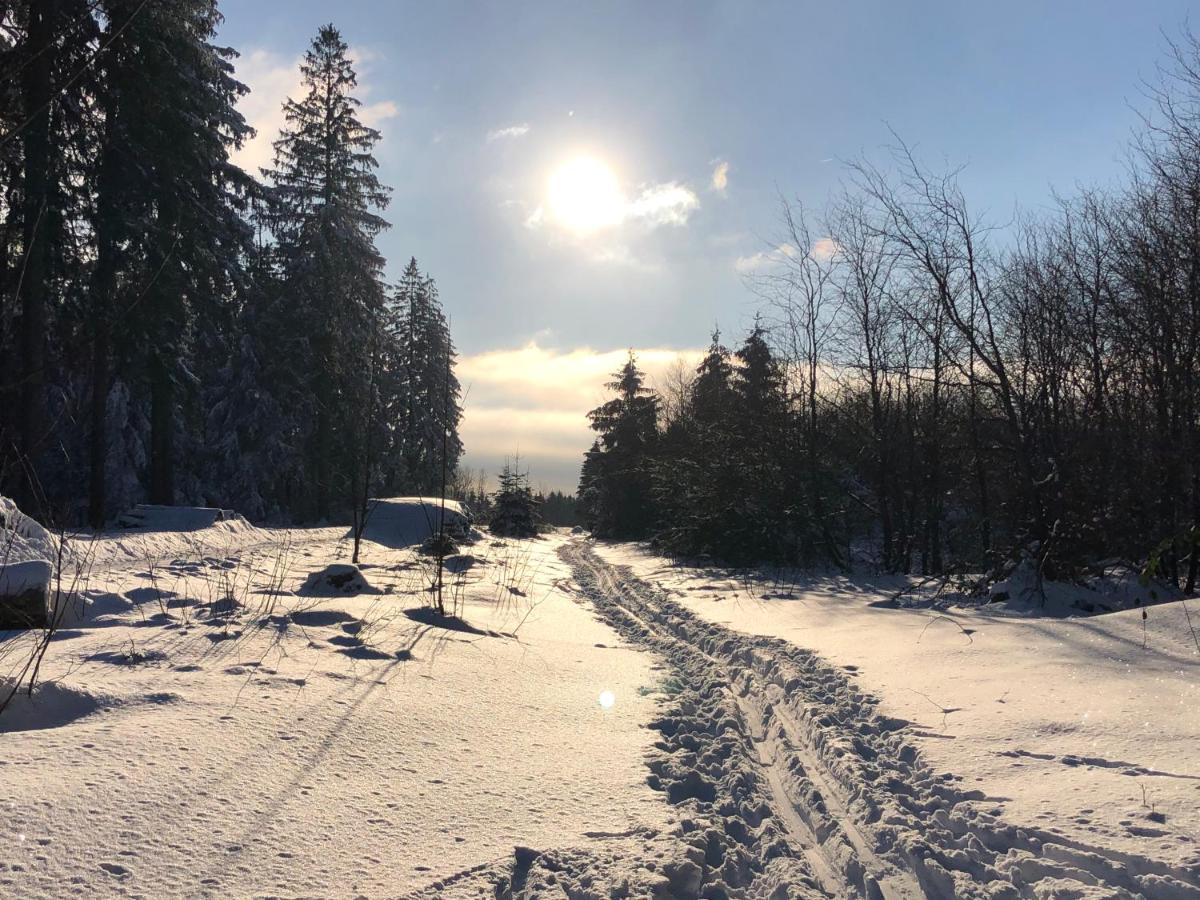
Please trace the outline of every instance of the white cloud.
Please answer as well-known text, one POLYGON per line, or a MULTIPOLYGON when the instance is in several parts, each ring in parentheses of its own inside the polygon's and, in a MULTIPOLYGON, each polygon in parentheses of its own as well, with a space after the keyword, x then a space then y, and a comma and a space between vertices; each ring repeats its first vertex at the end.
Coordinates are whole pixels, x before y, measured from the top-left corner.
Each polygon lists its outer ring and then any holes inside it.
POLYGON ((711 186, 714 191, 723 196, 725 195, 728 185, 729 162, 722 160, 717 160, 711 178, 711 186))
MULTIPOLYGON (((232 161, 255 175, 260 168, 271 166, 273 158, 273 144, 285 122, 282 107, 287 98, 298 99, 303 95, 303 85, 299 71, 300 57, 291 58, 258 47, 242 55, 236 62, 236 77, 250 88, 250 93, 241 99, 238 105, 248 124, 255 129, 257 135, 232 154, 232 161)), ((358 111, 361 122, 376 129, 381 123, 400 114, 400 107, 390 99, 364 104, 358 111)), ((358 48, 350 48, 349 55, 359 74, 358 99, 365 101, 372 89, 368 79, 364 77, 364 70, 375 56, 374 52, 358 48)))
POLYGON ((643 188, 639 196, 627 204, 625 215, 627 219, 644 223, 652 228, 667 225, 681 226, 686 224, 689 217, 699 206, 699 198, 689 187, 673 182, 643 188))
MULTIPOLYGON (((455 372, 467 391, 461 434, 467 451, 466 465, 482 466, 494 473, 507 458, 520 451, 523 467, 530 466, 535 484, 550 477, 551 486, 573 490, 579 463, 594 437, 585 414, 608 397, 605 385, 626 361, 628 350, 597 351, 586 347, 564 351, 542 347, 534 340, 521 347, 461 356, 455 372)), ((703 351, 647 348, 635 350, 639 365, 653 385, 680 357, 694 367, 703 351)))
POLYGON ((828 237, 824 237, 815 241, 811 249, 812 256, 818 259, 825 260, 831 259, 838 253, 841 248, 837 241, 828 237))
POLYGON ((301 88, 298 59, 289 59, 268 50, 256 49, 241 56, 236 62, 236 77, 250 88, 250 93, 241 99, 238 105, 248 124, 256 130, 256 135, 231 156, 234 163, 256 175, 259 169, 270 165, 273 157, 273 143, 285 121, 281 105, 288 96, 299 96, 301 88))
MULTIPOLYGON (((630 199, 622 193, 614 199, 611 220, 596 231, 602 232, 624 224, 650 230, 665 226, 685 226, 692 213, 700 207, 699 198, 690 187, 674 182, 643 186, 635 198, 630 199)), ((552 215, 548 215, 544 206, 538 205, 524 218, 523 223, 526 228, 536 230, 553 225, 560 225, 552 215)), ((584 239, 590 242, 592 236, 590 232, 584 239)), ((565 232, 570 232, 570 228, 561 228, 565 232)))
POLYGON ((383 122, 389 119, 394 118, 400 114, 400 110, 397 104, 389 100, 369 104, 365 104, 359 108, 359 117, 363 124, 376 129, 383 122))
MULTIPOLYGON (((739 273, 748 274, 772 267, 787 260, 796 258, 800 253, 797 247, 788 242, 771 249, 737 257, 734 262, 734 267, 739 273)), ((841 248, 836 241, 826 236, 814 241, 809 251, 811 258, 823 261, 831 260, 841 248)))
POLYGON ((756 252, 750 255, 737 257, 734 263, 734 267, 739 273, 746 274, 768 268, 796 255, 798 251, 795 246, 785 243, 770 250, 756 252))
POLYGON ((521 123, 493 130, 488 132, 486 138, 487 142, 491 142, 508 138, 519 138, 524 136, 531 130, 531 126, 527 123, 521 123))

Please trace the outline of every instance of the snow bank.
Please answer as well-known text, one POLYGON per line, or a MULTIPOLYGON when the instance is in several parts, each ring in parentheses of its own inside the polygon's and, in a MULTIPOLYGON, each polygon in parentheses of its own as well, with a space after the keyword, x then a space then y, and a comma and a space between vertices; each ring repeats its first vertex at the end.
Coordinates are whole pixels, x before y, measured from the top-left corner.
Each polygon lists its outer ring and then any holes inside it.
POLYGON ((97 534, 81 533, 72 536, 78 552, 99 568, 135 561, 176 557, 184 558, 207 555, 221 555, 242 550, 255 545, 281 541, 285 534, 256 527, 237 514, 214 522, 207 527, 191 528, 186 516, 175 519, 171 516, 153 516, 140 526, 97 534), (173 520, 183 526, 178 529, 167 527, 173 520))
POLYGON ((119 517, 117 523, 121 528, 160 531, 195 531, 208 528, 219 522, 234 521, 243 518, 232 510, 217 508, 138 504, 135 508, 119 517))
MULTIPOLYGON (((443 512, 443 501, 439 498, 413 497, 372 499, 370 503, 364 538, 390 548, 398 548, 418 545, 440 531, 443 512)), ((472 519, 465 506, 456 501, 446 500, 444 504, 445 530, 455 540, 462 541, 472 539, 472 519)))
POLYGON ((1067 616, 1113 612, 1178 600, 1184 595, 1177 588, 1161 581, 1144 582, 1137 570, 1127 565, 1115 564, 1107 566, 1083 583, 1077 584, 1038 579, 1034 561, 1026 559, 1021 562, 1007 578, 990 586, 987 592, 989 612, 1025 616, 1067 616))

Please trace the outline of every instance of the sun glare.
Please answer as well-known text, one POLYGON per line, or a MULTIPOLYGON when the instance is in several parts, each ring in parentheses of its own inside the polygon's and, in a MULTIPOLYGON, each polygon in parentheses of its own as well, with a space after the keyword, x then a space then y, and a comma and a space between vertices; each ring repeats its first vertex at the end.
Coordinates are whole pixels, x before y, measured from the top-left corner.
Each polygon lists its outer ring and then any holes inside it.
POLYGON ((609 166, 594 157, 582 156, 561 165, 550 177, 548 195, 549 208, 553 217, 563 225, 579 233, 587 233, 618 224, 624 216, 625 200, 614 172, 609 166))

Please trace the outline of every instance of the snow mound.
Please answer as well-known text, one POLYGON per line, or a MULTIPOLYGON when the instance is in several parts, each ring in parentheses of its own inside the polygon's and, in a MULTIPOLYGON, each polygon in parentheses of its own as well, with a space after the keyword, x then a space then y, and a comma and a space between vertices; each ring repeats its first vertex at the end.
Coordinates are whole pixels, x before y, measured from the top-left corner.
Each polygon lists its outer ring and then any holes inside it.
MULTIPOLYGON (((443 501, 439 498, 411 497, 374 499, 370 501, 364 535, 366 539, 393 549, 419 545, 442 529, 443 501)), ((445 500, 444 504, 445 530, 456 542, 473 540, 472 519, 466 507, 457 501, 445 500)))
POLYGON ((382 592, 370 584, 358 567, 350 564, 333 564, 309 575, 298 592, 301 596, 322 597, 342 596, 356 594, 378 594, 382 592))
MULTIPOLYGON (((160 706, 181 700, 180 695, 172 692, 160 691, 137 695, 123 696, 96 691, 83 686, 49 681, 37 684, 30 696, 24 688, 14 694, 0 717, 0 733, 58 728, 97 713, 119 708, 132 709, 149 706, 160 706)), ((8 697, 12 687, 12 680, 0 677, 0 702, 8 697)))
POLYGON ((991 585, 987 593, 988 611, 1025 616, 1074 616, 1113 612, 1178 600, 1183 594, 1176 588, 1164 582, 1143 580, 1137 570, 1127 565, 1117 564, 1105 567, 1081 583, 1069 583, 1039 579, 1033 560, 1021 561, 1007 578, 991 585))
POLYGON ((196 531, 211 527, 219 522, 239 521, 242 517, 232 510, 217 508, 138 504, 134 509, 118 517, 117 523, 121 528, 154 531, 196 531))
POLYGON ((42 627, 50 615, 50 586, 59 547, 57 539, 35 521, 21 512, 11 499, 0 496, 0 628, 42 627))
POLYGON ((15 502, 6 497, 0 496, 0 564, 6 567, 12 564, 32 560, 44 560, 51 561, 57 558, 59 546, 57 539, 33 519, 21 512, 15 502))

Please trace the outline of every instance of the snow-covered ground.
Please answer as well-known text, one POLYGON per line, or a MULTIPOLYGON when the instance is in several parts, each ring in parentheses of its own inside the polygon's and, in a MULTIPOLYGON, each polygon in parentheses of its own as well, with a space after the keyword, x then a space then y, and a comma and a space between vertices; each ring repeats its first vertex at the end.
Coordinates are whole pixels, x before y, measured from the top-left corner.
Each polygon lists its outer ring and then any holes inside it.
MULTIPOLYGON (((68 539, 69 566, 86 571, 86 598, 52 640, 33 698, 19 696, 0 718, 0 897, 119 896, 164 897, 754 897, 1200 898, 1200 765, 1196 644, 1181 602, 1080 619, 883 608, 899 581, 811 577, 788 582, 672 565, 638 548, 555 534, 532 542, 482 538, 448 561, 445 594, 453 619, 429 613, 430 561, 399 537, 404 512, 392 529, 381 515, 354 568, 347 529, 263 530, 234 518, 186 531, 139 529, 68 539)), ((0 680, 38 637, 32 632, 0 637, 0 680)))
POLYGON ((569 573, 554 553, 561 539, 476 544, 463 591, 449 575, 446 595, 461 600, 462 631, 421 615, 430 565, 410 550, 365 543, 361 573, 383 593, 321 598, 294 595, 309 573, 350 558, 345 528, 279 532, 232 521, 191 532, 118 532, 74 544, 91 562, 88 614, 54 638, 32 701, 20 696, 0 719, 0 897, 396 896, 496 860, 511 860, 516 845, 547 847, 606 841, 607 835, 666 828, 673 811, 647 784, 643 758, 654 735, 641 726, 654 714, 654 660, 629 648, 555 584, 569 573))
POLYGON ((1005 822, 1064 837, 1064 843, 1200 872, 1200 652, 1193 627, 1200 630, 1200 603, 1180 601, 1139 609, 1079 618, 1000 615, 983 609, 913 610, 874 607, 901 586, 897 579, 800 578, 748 578, 742 573, 677 565, 631 545, 597 545, 600 556, 656 586, 704 620, 750 634, 779 637, 842 668, 860 688, 880 700, 880 713, 909 723, 905 730, 933 768, 953 775, 961 787, 978 789, 1005 822))

